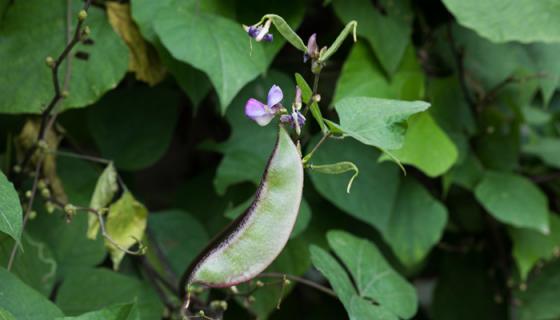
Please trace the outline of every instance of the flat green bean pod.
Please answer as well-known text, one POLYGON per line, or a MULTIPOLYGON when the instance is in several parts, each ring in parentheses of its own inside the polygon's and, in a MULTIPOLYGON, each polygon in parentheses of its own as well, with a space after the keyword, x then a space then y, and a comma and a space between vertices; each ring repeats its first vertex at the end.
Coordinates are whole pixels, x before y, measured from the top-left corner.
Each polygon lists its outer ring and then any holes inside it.
POLYGON ((195 260, 183 276, 181 287, 183 295, 186 287, 192 284, 199 284, 211 287, 229 287, 250 280, 266 269, 280 253, 288 240, 298 215, 302 194, 304 175, 300 152, 284 128, 280 126, 276 144, 266 166, 262 180, 252 203, 246 211, 213 240, 210 244, 195 260))

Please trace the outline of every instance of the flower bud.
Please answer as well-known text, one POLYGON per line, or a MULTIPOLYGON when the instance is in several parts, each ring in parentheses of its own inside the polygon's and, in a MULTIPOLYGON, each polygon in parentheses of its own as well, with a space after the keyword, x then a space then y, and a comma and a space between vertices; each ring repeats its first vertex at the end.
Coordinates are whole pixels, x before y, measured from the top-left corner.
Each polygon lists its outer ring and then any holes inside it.
POLYGON ((31 210, 33 211, 30 211, 29 215, 29 219, 32 220, 36 218, 37 216, 37 212, 35 210, 31 210))
POLYGON ((54 59, 50 56, 47 56, 45 60, 46 63, 48 67, 54 67, 55 63, 54 59))
POLYGON ((85 10, 81 10, 78 14, 78 17, 79 21, 84 21, 86 19, 88 15, 86 11, 85 10))
POLYGON ((300 86, 296 86, 296 95, 295 99, 294 104, 296 110, 300 110, 302 106, 302 104, 301 89, 298 87, 300 86))

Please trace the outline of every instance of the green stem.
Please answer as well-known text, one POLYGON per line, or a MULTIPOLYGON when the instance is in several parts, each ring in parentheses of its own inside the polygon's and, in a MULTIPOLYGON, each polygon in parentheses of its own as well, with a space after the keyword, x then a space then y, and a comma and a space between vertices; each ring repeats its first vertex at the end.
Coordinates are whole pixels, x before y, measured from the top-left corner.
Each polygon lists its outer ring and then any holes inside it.
POLYGON ((302 159, 304 166, 310 160, 313 155, 317 150, 331 135, 331 133, 329 132, 325 134, 324 134, 320 140, 319 141, 307 155, 302 159))

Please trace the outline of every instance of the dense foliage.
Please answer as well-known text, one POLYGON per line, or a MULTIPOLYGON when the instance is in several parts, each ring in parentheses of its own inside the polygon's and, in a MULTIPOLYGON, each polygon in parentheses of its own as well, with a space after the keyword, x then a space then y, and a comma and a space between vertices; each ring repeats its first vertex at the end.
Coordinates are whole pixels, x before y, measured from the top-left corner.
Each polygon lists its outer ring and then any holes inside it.
POLYGON ((560 311, 560 141, 560 8, 555 0, 334 0, 328 1, 187 0, 0 0, 0 319, 359 319, 559 319, 560 311), (236 224, 235 232, 249 239, 246 246, 237 244, 231 232, 211 242, 230 222, 245 218, 260 225, 236 224), (216 255, 199 256, 208 244, 221 246, 216 255), (219 266, 221 274, 206 273, 219 266))

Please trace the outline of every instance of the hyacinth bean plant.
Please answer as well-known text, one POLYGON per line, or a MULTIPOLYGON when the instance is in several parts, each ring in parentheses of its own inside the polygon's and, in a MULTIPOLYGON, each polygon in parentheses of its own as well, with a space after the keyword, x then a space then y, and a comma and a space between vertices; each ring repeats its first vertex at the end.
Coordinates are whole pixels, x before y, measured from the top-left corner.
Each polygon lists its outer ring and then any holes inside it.
POLYGON ((0 0, 0 319, 66 320, 315 319, 385 320, 426 319, 534 320, 559 319, 560 267, 560 125, 560 10, 552 1, 513 0, 301 0, 0 0))

